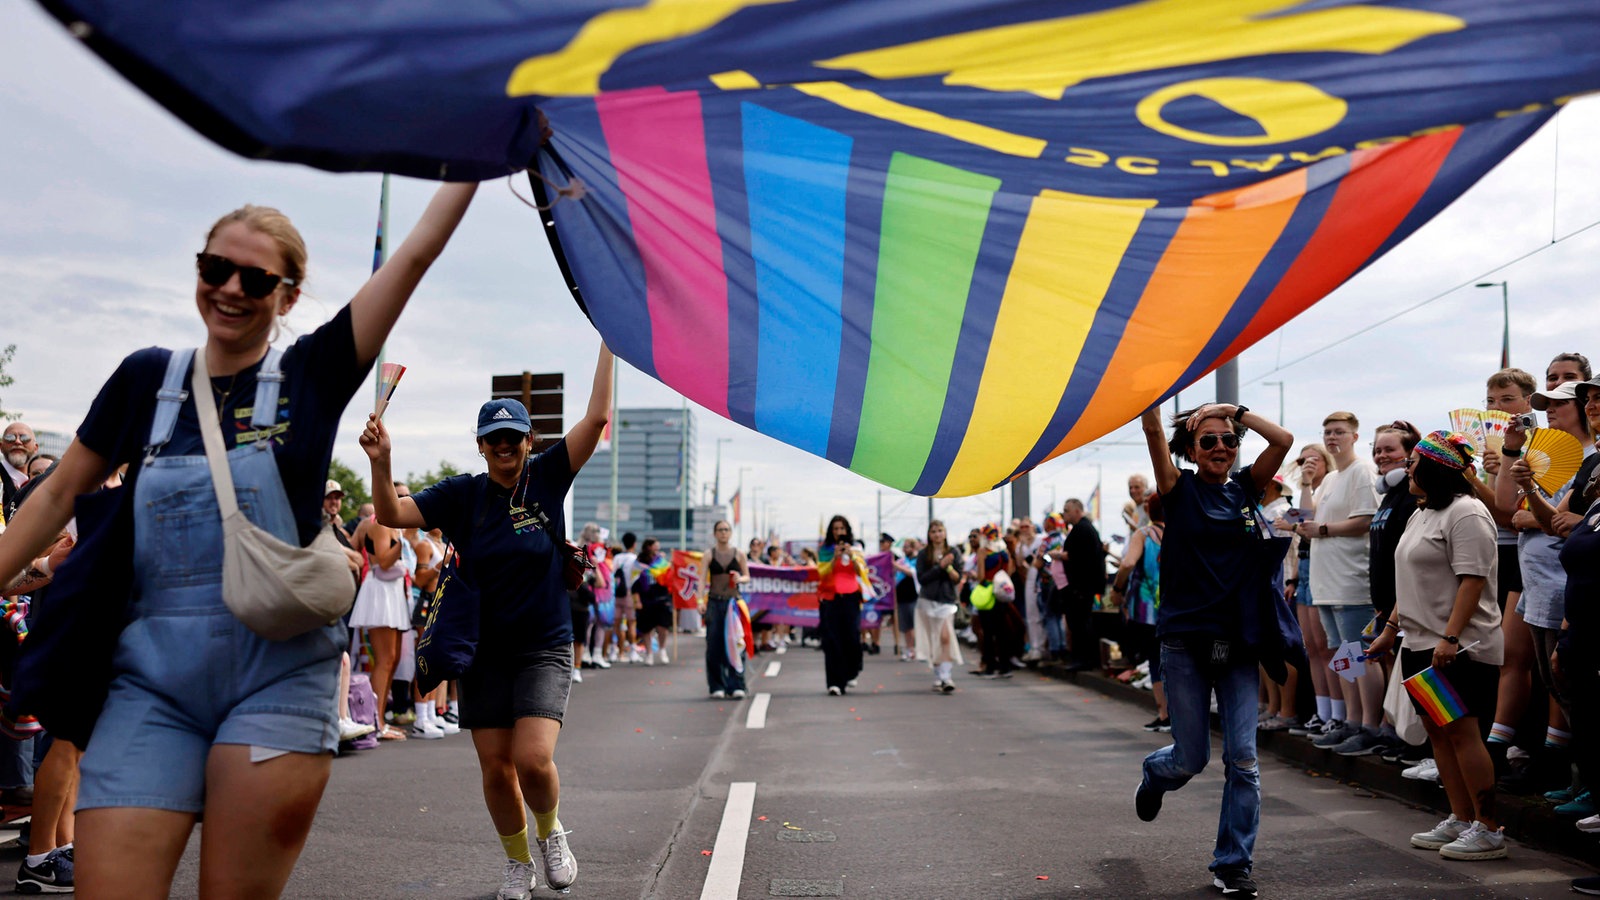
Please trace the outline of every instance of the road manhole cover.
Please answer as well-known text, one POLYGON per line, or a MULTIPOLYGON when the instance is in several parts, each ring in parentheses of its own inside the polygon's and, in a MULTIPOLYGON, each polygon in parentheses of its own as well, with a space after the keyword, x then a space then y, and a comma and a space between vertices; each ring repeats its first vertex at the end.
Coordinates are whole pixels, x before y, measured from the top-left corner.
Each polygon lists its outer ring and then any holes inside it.
POLYGON ((777 839, 781 841, 808 843, 836 842, 836 834, 829 831, 791 831, 785 830, 777 832, 777 839))
POLYGON ((795 879, 775 878, 771 880, 769 892, 771 896, 784 897, 843 897, 843 880, 795 879))

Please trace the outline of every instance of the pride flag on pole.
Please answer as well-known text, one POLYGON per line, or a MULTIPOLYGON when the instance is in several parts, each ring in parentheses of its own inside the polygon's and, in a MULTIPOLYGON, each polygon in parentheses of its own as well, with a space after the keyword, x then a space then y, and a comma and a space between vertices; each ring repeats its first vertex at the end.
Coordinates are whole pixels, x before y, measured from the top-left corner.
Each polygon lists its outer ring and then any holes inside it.
POLYGON ((1436 725, 1443 726, 1465 716, 1467 712, 1464 702, 1452 684, 1433 667, 1429 667, 1403 681, 1403 685, 1413 699, 1436 725))
POLYGON ((736 525, 740 524, 741 510, 741 498, 742 488, 734 493, 730 501, 732 524, 736 525))

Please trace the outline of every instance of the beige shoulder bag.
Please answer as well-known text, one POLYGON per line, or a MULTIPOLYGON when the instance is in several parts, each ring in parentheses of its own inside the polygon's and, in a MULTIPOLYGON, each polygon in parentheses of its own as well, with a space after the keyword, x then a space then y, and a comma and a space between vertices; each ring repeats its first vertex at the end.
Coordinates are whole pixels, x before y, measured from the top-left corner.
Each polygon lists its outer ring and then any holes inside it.
POLYGON ((195 399, 203 441, 217 496, 224 534, 223 599, 230 611, 255 633, 270 640, 286 640, 334 622, 351 608, 354 600, 346 557, 337 540, 324 528, 306 549, 283 541, 249 521, 239 508, 209 381, 204 348, 194 356, 192 395, 195 399))

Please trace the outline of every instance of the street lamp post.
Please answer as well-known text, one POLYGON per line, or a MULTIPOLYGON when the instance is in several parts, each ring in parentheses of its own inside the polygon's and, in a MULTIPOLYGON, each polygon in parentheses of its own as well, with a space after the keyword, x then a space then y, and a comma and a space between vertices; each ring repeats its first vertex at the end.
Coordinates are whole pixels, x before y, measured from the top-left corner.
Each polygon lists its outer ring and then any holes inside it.
POLYGON ((1508 282, 1504 281, 1496 282, 1481 282, 1474 286, 1478 288, 1485 288, 1500 287, 1502 294, 1503 318, 1502 352, 1501 365, 1502 369, 1510 367, 1509 348, 1509 313, 1508 282))
POLYGON ((720 472, 721 448, 723 444, 731 442, 732 438, 716 438, 716 460, 712 494, 712 505, 717 507, 720 503, 720 472))
POLYGON ((1281 427, 1284 427, 1285 415, 1284 392, 1284 383, 1281 379, 1276 381, 1262 381, 1263 386, 1276 386, 1278 390, 1279 410, 1278 420, 1277 424, 1281 427))

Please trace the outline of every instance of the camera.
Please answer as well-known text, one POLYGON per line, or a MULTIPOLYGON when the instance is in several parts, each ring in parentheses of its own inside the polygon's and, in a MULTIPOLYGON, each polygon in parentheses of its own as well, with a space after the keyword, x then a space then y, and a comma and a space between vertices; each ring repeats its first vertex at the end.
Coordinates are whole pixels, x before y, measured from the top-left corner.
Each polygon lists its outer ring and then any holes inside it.
POLYGON ((1524 413, 1513 416, 1511 420, 1514 424, 1525 430, 1534 430, 1537 426, 1537 419, 1534 413, 1524 413))

